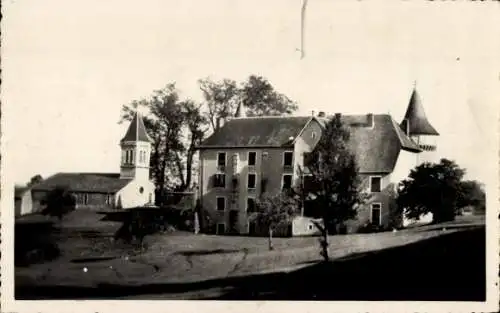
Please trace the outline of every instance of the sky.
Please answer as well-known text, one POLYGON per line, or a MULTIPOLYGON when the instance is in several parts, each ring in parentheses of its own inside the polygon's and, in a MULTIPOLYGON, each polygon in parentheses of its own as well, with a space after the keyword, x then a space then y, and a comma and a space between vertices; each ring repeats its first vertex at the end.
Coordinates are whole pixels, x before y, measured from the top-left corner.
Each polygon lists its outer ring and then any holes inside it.
POLYGON ((7 165, 8 177, 16 183, 25 183, 37 173, 45 177, 60 171, 87 172, 118 172, 120 156, 119 142, 127 127, 118 123, 122 105, 147 96, 168 83, 175 82, 183 97, 202 100, 196 80, 206 77, 242 80, 251 74, 263 75, 281 92, 298 102, 301 115, 313 111, 352 113, 390 113, 398 122, 403 118, 415 79, 429 120, 440 133, 438 154, 455 160, 468 171, 468 178, 491 181, 493 164, 498 163, 498 63, 500 31, 495 3, 407 1, 343 1, 309 0, 305 16, 304 58, 300 59, 300 0, 248 1, 221 0, 195 1, 146 0, 134 2, 122 0, 25 0, 7 2, 3 5, 2 50, 2 133, 2 156, 7 165))

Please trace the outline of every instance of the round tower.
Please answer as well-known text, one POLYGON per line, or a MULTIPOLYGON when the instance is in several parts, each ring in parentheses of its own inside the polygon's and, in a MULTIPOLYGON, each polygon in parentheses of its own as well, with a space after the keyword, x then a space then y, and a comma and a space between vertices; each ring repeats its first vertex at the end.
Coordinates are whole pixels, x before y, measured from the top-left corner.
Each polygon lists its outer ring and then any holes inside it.
POLYGON ((416 86, 414 86, 406 113, 401 124, 401 127, 405 132, 420 148, 422 152, 416 154, 416 166, 417 166, 425 162, 437 162, 438 155, 437 154, 438 140, 439 134, 436 130, 430 123, 428 120, 419 95, 416 89, 416 86))

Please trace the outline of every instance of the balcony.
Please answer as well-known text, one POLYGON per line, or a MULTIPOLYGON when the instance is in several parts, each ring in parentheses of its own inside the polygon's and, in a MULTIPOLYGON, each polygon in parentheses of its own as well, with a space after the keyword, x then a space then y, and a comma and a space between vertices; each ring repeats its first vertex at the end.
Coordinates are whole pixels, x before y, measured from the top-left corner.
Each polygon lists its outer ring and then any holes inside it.
POLYGON ((434 151, 436 150, 436 146, 435 145, 431 145, 419 144, 419 148, 420 148, 425 151, 434 151))
POLYGON ((286 173, 293 173, 293 165, 284 165, 283 168, 283 172, 286 173))

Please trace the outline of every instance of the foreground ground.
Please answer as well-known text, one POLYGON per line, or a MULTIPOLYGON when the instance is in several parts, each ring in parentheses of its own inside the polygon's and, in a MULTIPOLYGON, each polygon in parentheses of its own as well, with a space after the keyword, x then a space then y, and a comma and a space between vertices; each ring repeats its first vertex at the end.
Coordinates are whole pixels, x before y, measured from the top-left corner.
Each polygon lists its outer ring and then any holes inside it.
POLYGON ((484 300, 485 270, 485 244, 484 221, 476 219, 461 221, 446 225, 419 227, 397 232, 335 236, 330 237, 330 251, 333 261, 327 264, 320 263, 317 238, 275 238, 275 251, 267 251, 267 238, 212 236, 180 233, 147 237, 148 248, 145 253, 134 255, 131 250, 111 243, 111 235, 117 224, 96 221, 81 224, 86 218, 73 216, 65 222, 65 234, 59 243, 63 253, 61 257, 51 262, 16 268, 16 299, 56 298, 119 298, 166 299, 266 299, 407 300, 484 300))

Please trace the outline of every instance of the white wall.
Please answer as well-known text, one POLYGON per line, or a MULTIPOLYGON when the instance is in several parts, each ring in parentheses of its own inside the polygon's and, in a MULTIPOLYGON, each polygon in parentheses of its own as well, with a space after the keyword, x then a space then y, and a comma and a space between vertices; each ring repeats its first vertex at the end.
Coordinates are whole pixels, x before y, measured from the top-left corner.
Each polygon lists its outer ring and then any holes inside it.
POLYGON ((395 167, 393 171, 390 176, 390 182, 396 184, 396 185, 403 180, 409 176, 411 170, 416 166, 417 158, 416 160, 417 153, 414 153, 403 150, 400 150, 399 156, 398 156, 395 167))
MULTIPOLYGON (((395 168, 391 176, 391 182, 396 185, 403 180, 407 178, 410 173, 411 169, 415 168, 417 164, 417 155, 418 154, 402 150, 401 150, 399 155, 397 161, 395 168)), ((419 220, 410 220, 403 217, 403 226, 418 224, 428 223, 432 221, 432 213, 431 213, 420 216, 419 220)))
POLYGON ((155 186, 151 181, 143 182, 139 180, 133 180, 127 185, 118 192, 115 197, 115 205, 118 205, 118 202, 121 201, 121 206, 125 209, 144 205, 148 203, 151 195, 151 202, 154 203, 155 193, 155 186), (144 189, 142 193, 140 191, 141 186, 144 189))
POLYGON ((24 192, 21 198, 21 205, 20 214, 23 215, 33 213, 33 203, 32 199, 31 190, 29 189, 24 192))
POLYGON ((299 216, 295 217, 292 221, 292 235, 295 236, 306 236, 310 235, 319 234, 320 232, 313 222, 313 219, 311 218, 299 216))

